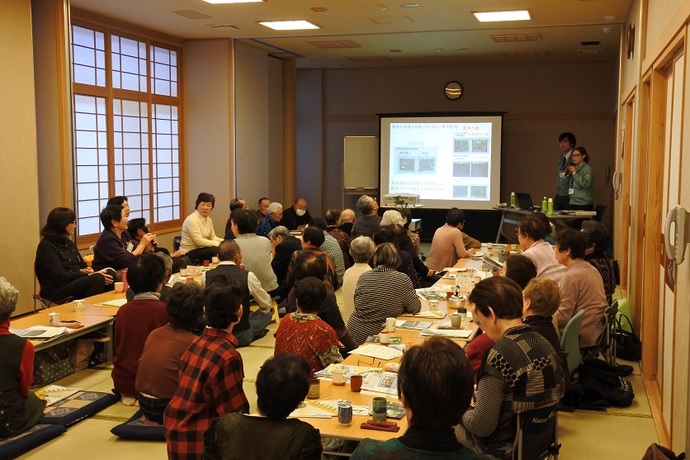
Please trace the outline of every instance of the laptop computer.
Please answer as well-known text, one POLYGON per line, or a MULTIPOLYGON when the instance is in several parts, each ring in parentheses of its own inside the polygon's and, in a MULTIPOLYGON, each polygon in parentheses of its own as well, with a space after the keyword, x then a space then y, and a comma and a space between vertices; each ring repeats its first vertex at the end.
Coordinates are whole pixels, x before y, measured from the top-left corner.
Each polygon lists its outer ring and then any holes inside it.
POLYGON ((530 194, 526 192, 517 192, 515 193, 518 205, 521 210, 526 210, 533 211, 533 203, 530 194))

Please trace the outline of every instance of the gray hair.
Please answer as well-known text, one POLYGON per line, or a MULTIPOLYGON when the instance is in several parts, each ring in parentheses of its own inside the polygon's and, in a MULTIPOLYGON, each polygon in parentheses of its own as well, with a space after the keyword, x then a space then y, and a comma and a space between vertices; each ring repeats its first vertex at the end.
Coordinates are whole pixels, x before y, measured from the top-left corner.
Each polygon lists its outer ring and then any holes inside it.
POLYGON ((362 195, 358 200, 356 204, 357 208, 365 215, 372 213, 372 204, 375 200, 370 196, 366 195, 362 195))
POLYGON ((341 224, 343 223, 347 223, 354 222, 355 220, 355 214, 353 210, 349 209, 343 209, 340 215, 341 224))
POLYGON ((352 240, 349 252, 352 257, 356 263, 367 263, 371 258, 375 251, 375 247, 373 242, 370 237, 364 236, 359 236, 352 240))
POLYGON ((267 213, 269 214, 273 214, 282 210, 283 208, 282 204, 274 201, 270 203, 267 209, 267 213))
POLYGON ((284 226, 281 225, 274 228, 269 232, 268 236, 271 241, 272 241, 278 238, 276 237, 281 237, 285 238, 289 236, 290 232, 288 228, 284 226))
POLYGON ((169 274, 172 272, 173 262, 172 257, 165 253, 160 251, 155 251, 153 254, 159 257, 163 260, 165 268, 165 272, 167 276, 169 274))
POLYGON ((407 219, 403 217, 399 211, 395 210, 386 210, 383 214, 380 224, 381 227, 388 225, 394 224, 404 226, 407 221, 407 219))
POLYGON ((0 276, 0 321, 4 321, 9 319, 11 315, 15 310, 19 295, 19 291, 11 284, 4 277, 0 276))

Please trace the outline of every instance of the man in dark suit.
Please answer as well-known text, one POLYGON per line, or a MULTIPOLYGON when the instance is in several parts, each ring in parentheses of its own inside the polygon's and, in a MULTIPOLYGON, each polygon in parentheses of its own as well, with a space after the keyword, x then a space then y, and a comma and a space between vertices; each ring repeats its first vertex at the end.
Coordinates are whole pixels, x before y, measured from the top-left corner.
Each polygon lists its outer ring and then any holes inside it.
POLYGON ((285 288, 286 277, 291 257, 294 252, 302 249, 300 240, 290 235, 288 228, 284 226, 277 226, 269 234, 269 238, 274 249, 274 256, 271 265, 279 283, 279 287, 276 293, 282 298, 286 297, 288 289, 285 288))
POLYGON ((290 230, 303 230, 305 226, 311 223, 311 217, 307 208, 307 201, 303 198, 298 198, 295 202, 292 207, 284 209, 280 225, 287 227, 290 230))

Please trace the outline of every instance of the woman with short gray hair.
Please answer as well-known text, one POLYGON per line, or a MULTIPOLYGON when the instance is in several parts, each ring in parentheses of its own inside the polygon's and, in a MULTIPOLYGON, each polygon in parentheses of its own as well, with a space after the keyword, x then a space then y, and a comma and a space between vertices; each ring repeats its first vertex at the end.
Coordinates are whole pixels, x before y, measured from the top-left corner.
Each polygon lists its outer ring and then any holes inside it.
POLYGON ((346 324, 354 310, 354 294, 357 283, 361 275, 366 272, 372 270, 368 263, 374 253, 375 247, 372 239, 363 235, 352 240, 349 252, 354 261, 354 265, 346 270, 343 277, 341 313, 346 324))
POLYGON ((37 398, 35 394, 30 391, 30 387, 33 381, 34 361, 34 347, 30 342, 9 332, 10 318, 16 307, 19 293, 5 278, 0 276, 0 347, 2 351, 0 358, 0 406, 0 439, 15 436, 27 430, 37 424, 42 417, 45 402, 37 398))

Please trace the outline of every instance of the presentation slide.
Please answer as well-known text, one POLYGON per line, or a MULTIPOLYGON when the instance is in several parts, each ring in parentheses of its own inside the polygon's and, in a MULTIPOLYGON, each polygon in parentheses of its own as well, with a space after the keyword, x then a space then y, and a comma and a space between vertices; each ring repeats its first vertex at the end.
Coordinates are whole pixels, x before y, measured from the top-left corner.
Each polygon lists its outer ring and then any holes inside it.
POLYGON ((422 206, 429 208, 490 209, 499 202, 500 190, 500 166, 502 114, 474 116, 470 115, 438 116, 380 116, 380 128, 381 194, 419 194, 422 206))

